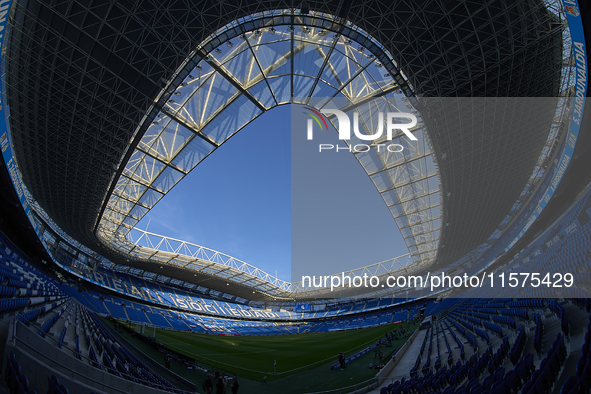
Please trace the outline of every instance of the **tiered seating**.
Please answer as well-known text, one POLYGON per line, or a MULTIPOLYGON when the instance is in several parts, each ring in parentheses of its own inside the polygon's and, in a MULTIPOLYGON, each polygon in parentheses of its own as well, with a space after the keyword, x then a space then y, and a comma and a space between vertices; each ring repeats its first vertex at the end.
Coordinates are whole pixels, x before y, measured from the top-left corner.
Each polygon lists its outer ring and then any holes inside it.
POLYGON ((44 337, 49 330, 53 325, 60 317, 63 314, 67 307, 67 304, 54 314, 52 318, 47 320, 46 322, 42 324, 37 333, 43 337, 44 337))
POLYGON ((396 382, 386 387, 385 393, 407 393, 411 392, 424 393, 432 392, 445 393, 462 393, 505 392, 505 369, 500 366, 508 353, 510 346, 506 337, 495 353, 490 345, 485 349, 480 357, 476 354, 462 364, 460 360, 448 370, 445 366, 435 374, 428 370, 420 377, 415 373, 410 380, 396 382), (491 373, 483 379, 480 384, 481 377, 487 370, 491 373))
POLYGON ((40 317, 41 317, 67 302, 67 299, 65 299, 49 304, 49 303, 42 307, 30 310, 21 314, 17 316, 17 319, 27 325, 35 321, 40 317))
POLYGON ((522 307, 535 308, 543 308, 545 307, 544 302, 544 300, 540 299, 520 299, 522 300, 511 301, 506 304, 510 308, 518 308, 522 307))
POLYGON ((536 325, 536 327, 534 337, 534 349, 537 351, 538 355, 541 354, 542 343, 543 335, 543 324, 539 315, 537 313, 533 315, 533 319, 536 325))
MULTIPOLYGON (((580 304, 591 310, 591 303, 589 299, 589 292, 580 285, 587 283, 590 277, 588 257, 591 252, 591 223, 588 219, 587 213, 582 212, 584 208, 588 210, 588 201, 591 195, 591 191, 587 191, 584 196, 542 235, 528 246, 520 256, 521 264, 517 271, 521 272, 572 273, 575 279, 572 287, 563 287, 558 290, 565 297, 578 298, 580 304)), ((558 289, 541 286, 537 288, 527 286, 520 291, 525 296, 532 298, 546 297, 556 299, 558 289)), ((569 326, 564 313, 554 300, 547 304, 557 315, 561 320, 561 327, 564 334, 569 337, 569 326)), ((543 300, 537 299, 529 301, 538 303, 530 306, 539 308, 543 307, 543 300)), ((545 280, 554 282, 557 278, 553 276, 545 280)), ((514 301, 520 305, 520 301, 514 301)))
POLYGON ((15 353, 11 351, 10 354, 7 354, 7 367, 5 375, 5 380, 12 393, 15 392, 29 394, 36 394, 36 391, 29 389, 29 381, 25 374, 22 373, 20 365, 16 359, 15 353))
POLYGON ((439 341, 439 325, 436 325, 436 330, 437 330, 435 335, 436 339, 437 351, 437 357, 434 366, 436 370, 439 370, 441 367, 441 357, 439 341))
MULTIPOLYGON (((23 310, 30 306, 45 304, 49 302, 64 299, 64 297, 51 279, 21 258, 18 254, 7 247, 4 243, 0 242, 0 259, 0 314, 23 310)), ((28 313, 29 320, 36 318, 42 311, 28 313)))
POLYGON ((570 394, 587 393, 591 391, 591 316, 590 314, 585 332, 585 340, 581 348, 581 355, 576 365, 576 373, 568 379, 562 387, 561 394, 570 394))
MULTIPOLYGON (((274 312, 272 316, 267 316, 264 308, 251 305, 244 305, 234 301, 214 299, 195 290, 175 287, 171 285, 156 284, 129 274, 114 271, 99 267, 95 277, 88 277, 95 283, 106 286, 114 281, 119 283, 124 282, 121 293, 140 300, 153 306, 163 306, 169 308, 176 308, 191 312, 209 315, 233 317, 229 310, 239 310, 247 313, 238 317, 247 317, 251 315, 256 318, 295 320, 334 317, 359 313, 374 310, 378 311, 381 309, 399 304, 405 303, 407 299, 387 298, 378 298, 344 302, 326 306, 323 311, 297 312, 298 313, 286 311, 274 312)), ((124 310, 116 299, 112 301, 107 298, 101 301, 102 294, 89 290, 88 294, 82 294, 84 304, 97 312, 111 315, 118 318, 128 320, 124 310)), ((432 304, 429 300, 424 306, 429 310, 432 304)), ((164 327, 171 327, 168 323, 164 327)), ((413 306, 413 310, 417 307, 413 306)))
POLYGON ((24 298, 20 298, 22 299, 1 299, 0 302, 0 310, 3 313, 12 312, 10 311, 18 310, 22 309, 26 307, 28 303, 28 300, 24 298))
POLYGON ((433 336, 433 331, 431 328, 430 332, 430 336, 428 341, 429 345, 428 351, 427 352, 426 361, 422 368, 422 370, 423 374, 427 373, 430 369, 431 354, 432 350, 433 336))
POLYGON ((463 361, 465 358, 465 352, 464 345, 462 342, 450 328, 446 320, 444 323, 446 326, 448 330, 456 342, 460 350, 460 356, 463 361))
MULTIPOLYGON (((429 328, 423 341, 419 355, 414 366, 410 371, 410 379, 398 381, 383 388, 381 393, 432 393, 436 394, 477 393, 493 394, 506 393, 551 393, 561 375, 563 366, 568 356, 565 341, 566 336, 560 333, 549 348, 544 349, 545 323, 549 325, 548 333, 556 329, 554 317, 541 317, 547 303, 543 300, 537 299, 512 300, 504 299, 491 302, 484 300, 467 300, 460 303, 450 303, 456 307, 436 319, 437 328, 429 328), (471 332, 476 332, 478 340, 486 340, 485 334, 494 333, 500 335, 501 339, 496 352, 493 344, 499 340, 492 340, 489 335, 488 346, 479 352, 475 352, 465 363, 459 360, 443 373, 444 367, 438 370, 431 367, 428 359, 424 360, 424 352, 433 335, 438 336, 440 327, 447 328, 452 337, 462 336, 475 347, 478 342, 471 332), (540 355, 546 353, 537 370, 531 353, 523 354, 529 341, 540 355), (492 309, 498 309, 513 317, 492 315, 492 309), (526 327, 535 327, 532 337, 528 340, 526 327), (504 330, 499 324, 490 322, 501 316, 500 322, 509 328, 504 330), (506 370, 508 359, 513 367, 506 370), (532 319, 536 326, 532 326, 532 319)), ((589 374, 591 367, 588 360, 591 356, 591 318, 590 316, 581 357, 578 362, 576 376, 568 379, 564 393, 577 393, 588 392, 591 385, 589 374)), ((560 330, 566 317, 567 304, 562 305, 556 301, 549 301, 548 306, 560 319, 560 330)), ((431 357, 428 351, 425 357, 431 357)))
MULTIPOLYGON (((449 344, 446 333, 445 332, 443 329, 441 329, 442 335, 444 339, 445 344, 447 348, 448 354, 447 364, 451 366, 453 363, 453 356, 451 347, 449 344)), ((441 327, 441 323, 439 323, 440 328, 441 327)))
MULTIPOLYGON (((28 325, 34 324, 39 326, 36 332, 43 337, 51 330, 56 332, 55 337, 47 339, 63 351, 70 352, 82 362, 86 362, 95 367, 134 382, 174 392, 178 391, 172 384, 153 371, 124 347, 115 339, 96 316, 77 303, 73 303, 66 297, 52 303, 48 302, 44 305, 24 312, 18 316, 18 320, 28 325), (74 339, 73 343, 66 344, 67 335, 74 339), (85 341, 81 345, 80 332, 84 333, 85 341), (58 326, 57 321, 63 322, 63 326, 58 326), (50 317, 45 319, 45 315, 50 317)), ((52 387, 60 387, 59 383, 50 386, 50 392, 52 387)))
MULTIPOLYGON (((410 392, 425 393, 432 391, 448 393, 453 392, 471 392, 478 393, 482 392, 485 388, 484 384, 489 385, 493 388, 503 386, 504 369, 500 368, 495 371, 492 379, 484 380, 482 385, 479 382, 479 376, 483 373, 493 360, 502 360, 506 355, 508 351, 508 342, 504 341, 496 352, 493 352, 492 347, 488 346, 479 358, 476 353, 464 364, 459 361, 449 369, 443 367, 435 373, 431 371, 424 371, 423 376, 414 373, 410 380, 404 380, 398 381, 386 387, 385 393, 406 393, 410 392), (464 380, 468 382, 460 388, 456 389, 464 380)), ((415 367, 421 363, 415 363, 415 367)))
POLYGON ((525 394, 529 394, 551 392, 551 389, 559 374, 560 370, 566 359, 567 354, 563 335, 558 334, 546 356, 542 361, 539 369, 534 372, 530 381, 523 386, 522 393, 525 394))
POLYGON ((103 369, 112 374, 129 380, 134 382, 159 388, 168 391, 177 392, 178 390, 169 382, 158 374, 150 370, 148 366, 122 345, 117 340, 97 317, 93 313, 83 310, 83 317, 86 335, 87 346, 89 346, 90 364, 98 368, 103 369))
MULTIPOLYGON (((23 259, 18 253, 13 251, 1 241, 0 245, 4 248, 0 250, 0 280, 6 283, 0 287, 0 309, 0 313, 6 313, 14 311, 20 312, 16 318, 27 325, 38 320, 58 307, 65 308, 64 304, 70 299, 61 293, 55 282, 34 266, 23 259)), ((40 332, 43 336, 51 326, 55 320, 51 318, 40 328, 40 332)))
POLYGON ((111 297, 104 297, 104 303, 108 311, 108 315, 110 315, 118 319, 124 320, 128 320, 128 316, 126 313, 125 309, 122 305, 121 300, 117 299, 111 302, 111 297))
POLYGON ((497 369, 502 366, 506 357, 509 352, 510 347, 508 338, 504 337, 498 352, 494 354, 493 359, 489 361, 488 366, 488 370, 490 374, 494 374, 497 369))
POLYGON ((510 356, 511 362, 515 365, 517 364, 523 351, 525 347, 526 341, 526 337, 524 328, 521 324, 518 328, 518 334, 511 349, 510 356))
POLYGON ((63 327, 59 337, 57 346, 60 348, 61 348, 64 342, 65 337, 69 323, 69 320, 67 320, 64 325, 64 327, 63 327))
POLYGON ((48 393, 46 394, 68 394, 69 392, 67 388, 62 384, 60 384, 59 379, 54 375, 52 375, 47 377, 48 381, 48 393))
POLYGON ((490 340, 488 333, 481 329, 477 327, 474 327, 474 331, 488 343, 490 340))
POLYGON ((503 316, 501 316, 491 315, 492 320, 500 323, 505 324, 511 328, 515 328, 516 326, 516 324, 515 319, 509 317, 503 316))
POLYGON ((548 306, 551 310, 555 312, 558 317, 560 318, 561 324, 561 328, 564 334, 568 337, 569 335, 569 327, 566 315, 566 312, 564 308, 559 303, 554 300, 551 300, 548 304, 548 306))
POLYGON ((502 315, 509 316, 518 316, 524 319, 528 319, 528 314, 526 310, 515 308, 511 308, 513 309, 499 309, 499 313, 502 315))
MULTIPOLYGON (((439 313, 436 323, 428 328, 409 380, 403 379, 384 388, 388 393, 401 392, 426 393, 431 391, 448 393, 496 393, 514 392, 531 393, 552 392, 568 356, 567 345, 571 331, 576 336, 576 319, 569 315, 575 307, 562 298, 548 301, 538 298, 455 301, 451 299, 419 306, 415 304, 412 311, 425 308, 428 313, 439 313), (454 364, 454 350, 448 341, 448 332, 458 345, 460 355, 454 364), (440 334, 448 350, 447 366, 442 363, 440 334), (550 347, 546 344, 558 329, 559 320, 561 332, 550 347), (474 347, 467 357, 462 337, 474 347), (535 360, 541 361, 537 370, 535 360), (537 354, 527 353, 533 348, 537 354)), ((0 307, 6 312, 22 309, 17 319, 27 324, 32 324, 42 337, 51 330, 56 345, 64 351, 68 349, 79 359, 107 372, 135 382, 152 385, 174 391, 169 382, 149 372, 147 367, 113 337, 95 314, 63 297, 54 283, 33 267, 25 269, 22 261, 11 252, 0 250, 0 299, 0 307), (80 343, 80 332, 85 340, 80 343)), ((290 325, 295 315, 287 313, 281 315, 282 323, 267 320, 253 321, 245 320, 238 315, 232 320, 229 310, 253 311, 250 307, 231 302, 216 300, 117 273, 120 279, 127 280, 139 288, 147 288, 156 295, 149 306, 94 291, 79 293, 80 301, 93 310, 119 318, 180 330, 247 335, 274 335, 296 332, 296 328, 290 325), (181 296, 228 313, 216 315, 210 312, 195 313, 179 306, 181 296)), ((558 268, 558 260, 578 275, 577 280, 584 283, 591 282, 587 259, 591 249, 591 222, 580 224, 574 209, 546 234, 532 244, 519 258, 520 271, 536 267, 536 271, 558 268), (575 234, 571 237, 562 237, 566 234, 575 234)), ((405 319, 408 312, 404 309, 385 311, 380 308, 394 304, 396 299, 371 299, 335 304, 325 311, 310 313, 305 316, 330 316, 334 318, 305 323, 302 330, 316 332, 358 328, 405 319)), ((575 375, 569 378, 563 388, 564 393, 588 392, 591 385, 591 322, 590 318, 575 375)), ((545 294, 578 297, 577 304, 591 310, 591 303, 581 289, 565 288, 560 290, 525 287, 518 289, 520 295, 541 296, 545 294)))
MULTIPOLYGON (((467 339, 474 348, 477 348, 478 346, 476 338, 468 331, 463 327, 455 320, 450 321, 456 329, 457 330, 467 339)), ((462 323, 468 328, 472 328, 473 326, 467 323, 463 322, 462 323)))
POLYGON ((483 326, 492 331, 493 331, 499 335, 499 337, 504 337, 502 328, 498 325, 490 322, 488 321, 483 321, 483 326))
MULTIPOLYGON (((95 292, 81 293, 64 285, 63 287, 71 294, 77 296, 85 306, 99 313, 117 318, 124 321, 129 321, 186 331, 190 331, 247 335, 273 335, 294 333, 293 322, 289 319, 282 323, 274 323, 262 321, 250 321, 239 319, 232 319, 163 308, 122 299, 115 296, 95 292)), ((354 329, 374 326, 382 324, 406 320, 407 310, 402 308, 386 311, 379 310, 371 314, 355 315, 328 320, 309 322, 297 321, 300 326, 305 325, 308 332, 323 332, 354 329)))

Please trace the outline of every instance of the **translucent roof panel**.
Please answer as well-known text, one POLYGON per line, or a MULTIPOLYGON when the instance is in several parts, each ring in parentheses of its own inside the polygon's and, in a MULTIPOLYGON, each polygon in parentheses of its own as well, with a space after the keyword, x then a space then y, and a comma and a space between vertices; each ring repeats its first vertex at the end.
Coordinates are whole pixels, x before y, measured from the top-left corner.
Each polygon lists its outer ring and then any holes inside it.
MULTIPOLYGON (((282 25, 276 21, 291 21, 278 13, 273 25, 239 31, 234 24, 212 37, 216 45, 203 44, 208 53, 196 49, 192 68, 185 71, 183 79, 174 89, 142 137, 127 163, 108 202, 107 209, 99 224, 99 235, 121 247, 121 236, 126 236, 134 226, 169 190, 206 157, 252 120, 274 106, 290 103, 299 103, 328 109, 337 101, 344 104, 350 116, 357 117, 361 134, 372 135, 384 120, 377 114, 385 112, 416 112, 404 97, 392 74, 394 64, 374 40, 353 27, 336 33, 325 29, 325 25, 332 26, 332 17, 316 13, 304 23, 293 25, 282 25)), ((356 157, 378 190, 400 228, 414 261, 434 258, 439 239, 441 216, 440 182, 426 130, 420 122, 411 130, 418 140, 410 140, 398 129, 390 142, 403 149, 394 153, 380 145, 387 136, 376 140, 370 149, 356 152, 356 157)), ((353 145, 368 141, 354 136, 349 142, 353 145)), ((398 81, 403 79, 398 72, 398 81)), ((146 250, 138 251, 142 256, 146 250)))
MULTIPOLYGON (((292 20, 280 17, 290 11, 278 11, 272 25, 239 31, 231 24, 211 38, 216 45, 204 44, 210 50, 205 54, 196 50, 194 66, 183 74, 186 75, 174 90, 141 138, 117 182, 99 226, 99 234, 108 240, 126 234, 169 190, 206 157, 252 120, 276 105, 298 102, 308 105, 311 97, 344 98, 350 103, 369 98, 377 94, 392 93, 396 87, 381 63, 375 60, 384 54, 375 54, 347 36, 327 30, 324 26, 333 26, 334 17, 318 13, 294 25, 281 25, 292 20)), ((394 159, 387 153, 380 152, 372 165, 364 156, 360 159, 370 175, 382 171, 377 177, 391 178, 397 182, 405 179, 404 184, 424 178, 422 171, 431 171, 425 160, 400 167, 405 160, 394 159)), ((372 113, 359 106, 360 116, 371 123, 372 113)), ((367 44, 373 42, 370 37, 364 37, 357 31, 348 29, 350 35, 354 33, 367 44)), ((379 45, 374 42, 371 48, 380 49, 379 45)), ((396 203, 385 196, 386 203, 396 203)), ((316 106, 324 105, 317 101, 316 106)))

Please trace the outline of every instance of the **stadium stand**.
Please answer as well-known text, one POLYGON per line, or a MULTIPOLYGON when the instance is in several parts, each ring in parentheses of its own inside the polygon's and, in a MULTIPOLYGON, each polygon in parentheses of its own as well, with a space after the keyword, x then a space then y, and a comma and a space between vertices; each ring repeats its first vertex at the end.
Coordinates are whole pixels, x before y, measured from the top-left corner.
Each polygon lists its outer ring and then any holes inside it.
MULTIPOLYGON (((436 318, 423 337, 420 351, 406 379, 398 379, 380 389, 384 393, 412 392, 426 393, 430 391, 443 393, 466 392, 498 393, 503 392, 550 392, 561 381, 565 392, 585 392, 589 386, 587 370, 591 321, 587 299, 559 300, 499 298, 446 299, 413 306, 413 318, 419 309, 436 318), (576 369, 570 373, 565 368, 566 361, 577 356, 576 369), (578 357, 571 344, 580 342, 584 336, 578 357), (581 316, 586 316, 583 335, 579 321, 581 316), (578 333, 576 340, 570 336, 573 331, 578 333)), ((109 331, 96 315, 109 316, 120 320, 185 331, 247 335, 274 335, 356 329, 406 320, 410 310, 396 300, 366 300, 355 303, 334 305, 321 313, 308 313, 306 319, 297 318, 298 314, 284 314, 252 320, 189 311, 176 305, 171 296, 158 303, 153 300, 118 296, 104 288, 88 284, 83 291, 52 279, 23 256, 5 239, 1 249, 3 282, 1 302, 6 315, 16 312, 17 319, 22 325, 16 330, 31 329, 38 336, 80 362, 104 372, 138 384, 173 392, 180 391, 169 381, 150 369, 109 331), (375 310, 380 305, 390 308, 375 310)), ((573 231, 573 223, 578 224, 577 216, 586 202, 584 197, 563 217, 520 256, 525 264, 543 264, 550 260, 547 255, 576 250, 573 254, 562 255, 573 269, 585 269, 578 248, 570 248, 569 238, 561 239, 561 231, 573 231), (553 246, 542 253, 535 253, 541 244, 551 242, 553 246)), ((142 286, 164 294, 197 299, 201 304, 209 303, 216 311, 238 309, 254 313, 255 308, 178 291, 144 281, 142 286)), ((7 353, 6 381, 9 387, 28 386, 27 378, 20 371, 13 350, 7 353)), ((50 392, 68 382, 67 378, 54 373, 48 375, 47 388, 50 392)), ((140 284, 134 277, 116 274, 128 286, 140 284)), ((591 220, 578 229, 582 234, 588 233, 591 220)), ((588 244, 583 242, 583 253, 589 253, 588 244)))
POLYGON ((0 144, 4 158, 0 172, 0 342, 4 373, 0 388, 13 394, 122 393, 142 394, 203 392, 206 376, 233 375, 232 356, 248 354, 248 370, 265 378, 244 379, 239 393, 474 394, 582 394, 591 392, 591 164, 591 106, 584 107, 588 75, 585 38, 590 38, 591 10, 588 2, 569 0, 460 1, 233 1, 8 1, 0 2, 0 144), (148 211, 200 162, 258 116, 282 104, 310 105, 326 94, 365 105, 376 97, 398 99, 418 121, 412 131, 423 139, 400 159, 369 149, 356 156, 398 224, 409 251, 409 264, 380 272, 381 276, 427 267, 434 276, 446 267, 460 275, 499 278, 494 286, 427 291, 428 286, 327 296, 313 289, 300 299, 294 283, 287 283, 238 260, 206 248, 186 254, 180 246, 163 250, 132 243, 130 233, 148 211), (375 328, 383 331, 350 349, 344 373, 332 357, 286 371, 276 371, 277 360, 255 342, 268 339, 283 345, 295 338, 341 338, 342 333, 360 337, 375 328), (450 112, 441 98, 472 99, 467 107, 487 106, 476 98, 542 98, 533 106, 510 100, 503 117, 465 120, 464 108, 455 101, 450 112), (157 343, 157 335, 201 338, 204 352, 189 353, 189 342, 157 343), (540 273, 540 286, 506 286, 511 277, 540 273), (364 369, 373 352, 369 378, 348 386, 353 371, 364 369), (333 378, 333 385, 307 381, 311 370, 333 378), (256 344, 239 349, 234 340, 242 336, 256 344), (234 347, 220 355, 215 341, 234 347), (477 127, 477 123, 493 123, 495 130, 477 127))
MULTIPOLYGON (((486 393, 515 392, 550 392, 562 382, 564 392, 584 392, 590 387, 587 372, 591 322, 587 300, 518 299, 498 298, 445 299, 438 302, 432 301, 413 307, 413 316, 421 308, 426 315, 436 317, 422 339, 421 349, 406 379, 397 379, 380 390, 384 393, 412 392, 426 393, 430 391, 445 393, 479 392, 486 393), (568 371, 564 365, 576 356, 576 370, 568 371), (580 342, 580 354, 571 345, 580 342), (585 325, 578 324, 581 316, 586 316, 585 325)), ((266 317, 258 320, 236 319, 187 311, 180 307, 170 308, 171 298, 159 305, 151 300, 117 296, 105 288, 88 284, 84 291, 53 279, 31 263, 4 239, 1 250, 3 279, 2 306, 7 317, 15 312, 19 325, 16 331, 26 329, 77 360, 96 369, 134 383, 173 392, 182 392, 140 360, 105 327, 96 314, 177 330, 244 335, 272 335, 354 329, 405 320, 409 313, 407 308, 392 300, 369 300, 347 305, 334 305, 320 317, 315 313, 309 313, 298 328, 292 315, 278 315, 272 322, 266 317), (376 311, 375 307, 383 303, 390 308, 376 311), (361 318, 357 311, 365 312, 361 318)), ((538 240, 520 256, 526 264, 540 264, 549 260, 547 254, 577 248, 569 248, 569 241, 560 239, 560 230, 571 231, 586 200, 582 199, 563 218, 540 237, 547 242, 559 238, 544 253, 534 253, 542 243, 538 240), (535 261, 530 262, 529 254, 535 254, 535 261)), ((20 365, 13 350, 7 353, 6 381, 9 387, 28 386, 28 379, 19 371, 20 365)), ((56 373, 47 375, 48 392, 67 383, 68 379, 56 373)), ((215 305, 216 310, 240 307, 236 304, 200 296, 199 301, 215 305)), ((578 259, 580 252, 563 255, 574 269, 582 269, 584 263, 578 259)), ((586 233, 591 225, 589 220, 578 231, 586 233)), ((197 297, 184 291, 181 297, 197 297)), ((159 285, 163 293, 173 291, 159 285)), ((144 281, 145 286, 157 286, 144 281)), ((128 276, 129 284, 136 283, 128 276)))
MULTIPOLYGON (((446 299, 440 302, 431 310, 436 322, 435 328, 431 326, 424 337, 416 361, 405 378, 395 380, 380 389, 381 393, 427 392, 440 393, 503 393, 510 392, 533 393, 546 393, 555 392, 570 393, 589 392, 588 379, 584 373, 589 357, 589 314, 588 299, 519 299, 498 297, 463 299, 446 299), (440 353, 432 354, 431 345, 435 336, 438 345, 440 336, 447 342, 447 333, 458 342, 456 349, 449 349, 450 368, 441 367, 440 353), (581 343, 580 352, 571 346, 581 343), (577 332, 577 338, 568 338, 572 332, 577 332), (452 366, 454 353, 459 360, 452 366), (576 373, 573 367, 576 362, 576 373)), ((551 262, 558 256, 575 272, 587 272, 587 262, 579 256, 589 254, 589 232, 591 224, 583 211, 590 195, 588 190, 579 201, 520 254, 521 264, 539 269, 554 267, 551 262), (573 237, 564 237, 565 231, 578 234, 573 237), (572 239, 578 239, 580 243, 573 243, 572 239), (548 248, 541 247, 550 244, 548 248)), ((537 291, 531 288, 522 290, 527 294, 543 295, 545 290, 537 291)), ((565 294, 574 294, 572 289, 565 294)))
MULTIPOLYGON (((9 301, 3 311, 6 319, 16 311, 15 341, 7 344, 8 353, 5 379, 9 387, 19 392, 29 392, 27 377, 21 371, 20 365, 25 361, 30 367, 31 359, 22 360, 34 353, 34 341, 18 339, 28 335, 37 336, 46 340, 48 349, 56 347, 69 357, 77 359, 68 361, 71 369, 80 371, 84 369, 79 364, 90 365, 97 369, 137 384, 139 388, 128 391, 130 386, 120 385, 116 392, 145 392, 145 386, 170 392, 182 392, 166 379, 153 370, 153 366, 148 366, 117 340, 96 315, 85 306, 62 292, 63 285, 57 283, 28 261, 16 250, 9 247, 3 242, 2 258, 3 270, 18 278, 12 283, 20 287, 3 295, 2 301, 9 301)), ((48 377, 47 383, 49 387, 39 386, 39 381, 35 381, 38 392, 65 392, 56 375, 62 376, 62 382, 70 382, 69 386, 79 390, 79 386, 71 384, 71 377, 61 375, 55 370, 49 369, 55 373, 48 377)), ((105 384, 90 379, 85 389, 95 386, 98 392, 104 390, 105 384)))

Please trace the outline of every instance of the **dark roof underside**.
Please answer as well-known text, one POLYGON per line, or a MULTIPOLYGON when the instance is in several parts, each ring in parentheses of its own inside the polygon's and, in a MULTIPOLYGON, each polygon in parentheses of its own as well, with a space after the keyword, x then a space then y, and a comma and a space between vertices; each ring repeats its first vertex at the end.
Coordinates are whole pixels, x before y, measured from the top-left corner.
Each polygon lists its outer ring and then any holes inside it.
MULTIPOLYGON (((258 1, 252 4, 242 1, 89 1, 86 6, 73 1, 29 1, 19 3, 11 20, 12 28, 8 44, 7 80, 11 130, 15 152, 24 181, 36 200, 61 228, 77 240, 118 263, 140 266, 141 262, 126 262, 125 258, 100 245, 93 232, 117 171, 167 97, 163 96, 153 105, 159 94, 191 51, 215 30, 240 17, 270 9, 299 8, 300 2, 258 1)), ((562 53, 561 29, 539 0, 489 1, 487 6, 471 1, 344 1, 308 1, 311 9, 346 18, 382 43, 408 78, 416 96, 441 97, 552 97, 558 94, 562 53)), ((449 262, 485 241, 507 213, 521 192, 540 153, 549 129, 550 104, 527 113, 516 130, 506 129, 490 138, 491 128, 470 132, 459 124, 467 119, 459 111, 452 120, 441 121, 443 107, 433 104, 425 121, 436 127, 430 132, 441 174, 444 216, 439 254, 439 261, 449 262), (526 123, 528 119, 536 119, 536 124, 526 123)), ((508 118, 520 118, 520 108, 507 111, 508 118)))

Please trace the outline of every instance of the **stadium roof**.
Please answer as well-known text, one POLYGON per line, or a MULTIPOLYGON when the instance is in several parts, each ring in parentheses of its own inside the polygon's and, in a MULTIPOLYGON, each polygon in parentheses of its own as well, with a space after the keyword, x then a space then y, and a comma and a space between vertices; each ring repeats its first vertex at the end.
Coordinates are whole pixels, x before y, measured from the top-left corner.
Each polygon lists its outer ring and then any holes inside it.
MULTIPOLYGON (((125 251, 136 249, 124 240, 142 217, 178 182, 192 169, 252 120, 277 105, 292 103, 324 108, 341 103, 344 108, 354 108, 360 118, 360 127, 368 135, 377 121, 372 115, 378 110, 402 112, 407 111, 404 100, 389 100, 384 96, 398 92, 398 98, 402 97, 401 83, 405 83, 399 71, 394 77, 385 70, 378 57, 356 42, 340 34, 331 33, 328 29, 340 30, 340 26, 333 26, 334 17, 311 12, 301 26, 279 25, 291 12, 290 9, 260 14, 229 25, 212 35, 218 45, 218 37, 234 35, 255 22, 266 27, 243 33, 221 44, 188 70, 188 74, 156 117, 133 152, 110 197, 98 227, 98 234, 105 242, 125 251)), ((370 176, 380 182, 384 176, 393 178, 397 184, 382 191, 383 198, 392 204, 401 200, 415 203, 403 210, 399 202, 395 216, 403 218, 420 238, 412 233, 406 236, 410 247, 424 241, 417 259, 431 259, 435 256, 439 226, 431 228, 434 219, 440 216, 439 182, 426 132, 418 125, 413 130, 417 143, 406 141, 403 132, 399 130, 392 141, 406 146, 402 154, 392 154, 383 149, 357 153, 357 157, 370 176), (423 190, 430 198, 417 199, 406 191, 411 188, 423 190)), ((374 51, 379 52, 379 46, 373 42, 374 51)))
MULTIPOLYGON (((337 92, 358 99, 368 96, 407 96, 419 111, 429 135, 423 150, 403 163, 406 175, 413 158, 425 163, 404 192, 412 194, 415 202, 436 192, 442 196, 413 209, 403 205, 398 190, 390 202, 385 195, 396 188, 389 163, 382 162, 383 168, 366 169, 397 219, 409 247, 419 261, 436 257, 437 265, 450 263, 487 240, 513 207, 527 183, 547 141, 557 103, 549 99, 532 108, 524 100, 500 110, 505 116, 478 128, 462 106, 439 98, 472 97, 555 97, 561 94, 564 24, 549 2, 528 0, 509 2, 495 0, 482 4, 469 1, 313 1, 303 2, 276 1, 242 2, 229 0, 186 3, 179 1, 98 1, 84 5, 72 0, 47 4, 35 0, 15 4, 7 49, 6 79, 12 141, 20 170, 31 195, 55 223, 76 240, 117 263, 160 272, 160 261, 149 262, 114 250, 110 242, 131 227, 194 166, 250 120, 276 104, 292 102, 292 98, 325 95, 337 92), (230 114, 229 124, 214 115, 219 108, 230 114), (353 82, 363 77, 365 91, 355 91, 353 82), (355 70, 340 73, 338 64, 355 65, 355 70), (438 182, 422 185, 436 174, 438 182), (418 222, 410 224, 412 214, 418 222), (211 99, 211 105, 199 101, 211 99)), ((219 288, 226 285, 226 279, 204 274, 194 278, 219 288)), ((186 270, 172 266, 165 274, 186 278, 186 270)), ((252 290, 244 285, 244 295, 252 290)))

